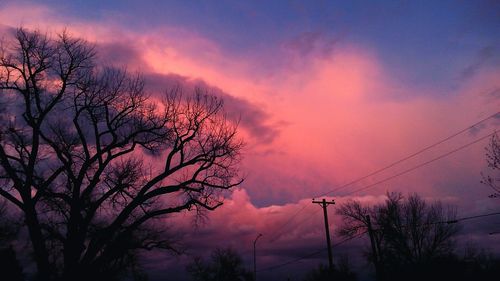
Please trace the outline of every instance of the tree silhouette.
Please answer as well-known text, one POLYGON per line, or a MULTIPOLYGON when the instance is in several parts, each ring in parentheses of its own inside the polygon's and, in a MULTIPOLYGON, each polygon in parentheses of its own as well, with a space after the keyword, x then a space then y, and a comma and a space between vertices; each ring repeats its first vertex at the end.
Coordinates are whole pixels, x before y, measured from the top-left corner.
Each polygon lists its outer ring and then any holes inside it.
POLYGON ((6 201, 0 199, 0 248, 8 248, 15 239, 17 235, 19 229, 19 225, 15 222, 17 218, 11 214, 9 212, 6 201))
POLYGON ((494 134, 491 139, 489 145, 486 149, 487 150, 486 155, 488 166, 492 171, 493 175, 483 175, 482 183, 486 184, 494 190, 494 193, 489 196, 491 198, 500 198, 500 140, 497 134, 494 134))
POLYGON ((157 248, 175 250, 173 242, 159 219, 176 212, 213 210, 222 204, 222 192, 241 183, 238 171, 242 143, 236 135, 238 126, 224 118, 222 101, 199 88, 194 95, 183 95, 181 88, 169 89, 161 100, 145 94, 143 79, 138 75, 131 75, 122 70, 106 67, 97 63, 94 48, 84 40, 73 38, 64 31, 54 39, 37 31, 31 32, 20 27, 12 40, 3 41, 0 56, 0 195, 22 212, 31 242, 39 280, 101 280, 110 272, 119 271, 137 250, 157 248))
POLYGON ((348 257, 343 256, 340 260, 339 264, 335 264, 331 271, 328 266, 321 264, 316 268, 308 272, 303 280, 306 281, 354 281, 358 280, 355 273, 351 271, 347 258, 348 257))
POLYGON ((366 216, 370 216, 373 227, 373 240, 375 252, 370 250, 368 257, 379 271, 379 279, 383 274, 387 280, 399 280, 403 278, 413 278, 422 274, 430 274, 425 269, 435 261, 452 255, 454 250, 454 237, 458 232, 458 226, 452 223, 456 218, 453 209, 447 209, 439 202, 429 204, 415 194, 411 195, 406 199, 399 193, 390 193, 385 203, 371 207, 363 206, 358 201, 352 201, 340 206, 336 213, 342 216, 343 224, 338 231, 341 236, 352 237, 368 231, 369 223, 366 216))
POLYGON ((217 248, 212 253, 210 261, 208 263, 199 257, 195 257, 192 263, 187 266, 187 270, 195 281, 253 281, 253 274, 244 268, 242 258, 236 251, 231 248, 217 248))
POLYGON ((23 270, 17 259, 16 254, 12 246, 12 243, 16 238, 19 227, 15 221, 16 218, 11 214, 10 215, 7 209, 5 200, 0 200, 0 270, 2 278, 6 280, 19 281, 24 280, 23 270))

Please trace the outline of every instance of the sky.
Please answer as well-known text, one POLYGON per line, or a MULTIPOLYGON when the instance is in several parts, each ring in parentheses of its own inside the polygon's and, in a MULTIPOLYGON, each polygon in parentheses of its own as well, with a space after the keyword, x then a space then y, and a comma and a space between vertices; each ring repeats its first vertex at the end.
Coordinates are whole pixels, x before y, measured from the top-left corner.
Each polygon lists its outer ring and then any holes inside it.
MULTIPOLYGON (((456 206, 459 217, 499 211, 500 201, 488 198, 491 190, 480 183, 482 173, 488 173, 485 154, 488 138, 469 144, 500 129, 500 115, 491 116, 500 110, 500 1, 96 1, 7 1, 0 2, 0 30, 5 38, 8 28, 24 27, 56 33, 66 28, 72 34, 94 43, 103 62, 143 73, 150 91, 156 91, 178 82, 189 87, 203 85, 224 98, 228 115, 240 120, 240 132, 247 143, 241 168, 246 180, 225 201, 224 205, 209 215, 203 226, 193 231, 189 214, 179 214, 167 220, 182 237, 188 253, 208 253, 216 247, 237 246, 250 268, 253 241, 259 233, 263 234, 258 243, 258 260, 262 267, 284 263, 324 247, 323 219, 320 207, 311 203, 311 199, 325 194, 339 204, 353 198, 368 204, 383 202, 386 192, 417 193, 429 200, 438 200, 456 206), (462 130, 464 132, 402 163, 343 188, 337 189, 462 130), (407 171, 449 152, 446 157, 407 171), (477 126, 470 126, 488 117, 477 126)), ((178 280, 187 280, 185 274, 177 269, 192 258, 191 254, 179 257, 154 254, 146 255, 146 267, 154 281, 166 276, 174 276, 178 280)), ((499 217, 467 223, 462 231, 461 244, 498 245, 500 235, 492 236, 489 232, 500 231, 499 217)), ((326 261, 326 252, 282 268, 258 273, 267 280, 286 274, 299 275, 312 265, 326 261)), ((356 252, 368 245, 366 239, 358 239, 335 248, 334 252, 348 256, 358 268, 367 272, 368 266, 356 252)), ((334 214, 335 204, 329 208, 334 243, 340 240, 333 231, 341 220, 334 214)), ((499 246, 488 249, 499 255, 499 246)))

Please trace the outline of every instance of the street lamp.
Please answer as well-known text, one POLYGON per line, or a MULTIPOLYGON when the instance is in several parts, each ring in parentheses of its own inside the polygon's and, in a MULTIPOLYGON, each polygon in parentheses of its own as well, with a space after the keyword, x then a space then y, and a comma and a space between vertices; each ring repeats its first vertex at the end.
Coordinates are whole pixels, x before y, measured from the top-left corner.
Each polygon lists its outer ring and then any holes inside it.
POLYGON ((255 239, 253 243, 253 249, 254 265, 254 281, 256 281, 257 280, 256 275, 256 245, 258 239, 262 236, 263 236, 262 234, 258 234, 258 235, 255 239))

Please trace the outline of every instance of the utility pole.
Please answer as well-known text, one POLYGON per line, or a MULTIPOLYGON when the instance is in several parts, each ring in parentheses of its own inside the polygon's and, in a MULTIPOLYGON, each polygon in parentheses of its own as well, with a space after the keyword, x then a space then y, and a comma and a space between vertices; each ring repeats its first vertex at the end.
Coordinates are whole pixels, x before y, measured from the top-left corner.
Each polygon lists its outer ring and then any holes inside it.
POLYGON ((373 261, 375 266, 376 276, 377 281, 381 281, 382 279, 381 273, 382 274, 380 266, 379 255, 377 248, 373 230, 371 223, 371 219, 369 215, 367 215, 366 218, 367 225, 373 254, 373 261))
POLYGON ((316 203, 320 205, 323 209, 324 215, 324 219, 326 235, 328 253, 329 265, 330 272, 334 271, 333 270, 333 263, 332 252, 330 235, 329 228, 328 217, 327 210, 327 206, 330 204, 335 204, 334 200, 328 201, 324 199, 321 200, 323 201, 317 201, 313 199, 312 203, 316 203))
POLYGON ((257 279, 256 274, 257 274, 256 265, 256 244, 258 239, 263 236, 262 234, 258 234, 258 235, 255 239, 253 245, 253 255, 254 261, 253 259, 254 263, 254 281, 258 280, 257 279))

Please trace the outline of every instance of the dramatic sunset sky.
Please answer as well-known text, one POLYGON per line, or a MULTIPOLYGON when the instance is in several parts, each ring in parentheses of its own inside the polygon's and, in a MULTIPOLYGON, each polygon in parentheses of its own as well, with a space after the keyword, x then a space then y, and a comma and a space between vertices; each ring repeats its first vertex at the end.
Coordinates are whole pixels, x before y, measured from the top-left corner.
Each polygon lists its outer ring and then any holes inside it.
MULTIPOLYGON (((232 246, 242 254, 249 269, 252 264, 252 243, 258 233, 264 234, 258 243, 258 264, 263 268, 283 263, 325 247, 322 208, 311 203, 312 199, 369 174, 460 131, 500 111, 500 1, 108 1, 92 0, 70 1, 4 1, 0 3, 0 32, 3 38, 14 28, 21 26, 54 34, 66 28, 70 33, 94 43, 103 62, 141 72, 153 93, 177 83, 187 88, 202 85, 224 98, 228 115, 235 119, 241 118, 240 131, 247 144, 241 169, 246 178, 244 183, 230 194, 222 207, 209 214, 206 222, 194 231, 189 214, 180 214, 164 221, 182 238, 187 254, 181 257, 153 254, 148 256, 146 265, 152 280, 166 280, 163 275, 186 281, 184 266, 195 255, 206 256, 214 247, 232 246)), ((500 199, 487 198, 493 191, 480 183, 482 173, 488 173, 485 151, 489 138, 459 149, 500 129, 500 113, 451 139, 391 168, 328 194, 339 204, 350 198, 369 203, 383 202, 386 191, 398 191, 407 194, 416 192, 428 200, 439 200, 457 207, 458 217, 500 211, 500 199), (401 173, 454 150, 450 155, 407 173, 401 173)), ((461 245, 472 244, 500 253, 500 235, 487 235, 500 229, 499 216, 464 223, 460 239, 461 245)), ((326 252, 258 275, 263 279, 275 276, 299 275, 320 262, 326 263, 326 252)), ((363 237, 335 248, 334 255, 346 254, 360 271, 369 267, 359 254, 368 244, 363 237)), ((335 206, 329 208, 334 243, 340 241, 334 231, 341 219, 334 215, 335 206)))

